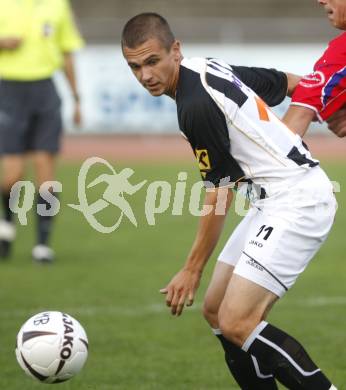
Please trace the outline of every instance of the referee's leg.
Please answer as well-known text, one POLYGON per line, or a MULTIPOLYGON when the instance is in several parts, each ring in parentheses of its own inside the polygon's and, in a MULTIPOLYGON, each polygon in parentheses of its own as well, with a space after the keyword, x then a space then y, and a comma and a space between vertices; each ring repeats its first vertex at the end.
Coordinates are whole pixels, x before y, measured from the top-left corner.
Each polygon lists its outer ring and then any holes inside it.
MULTIPOLYGON (((38 206, 43 206, 44 210, 50 211, 53 206, 48 200, 51 194, 57 196, 52 187, 41 187, 44 184, 55 180, 55 169, 56 157, 54 153, 43 151, 35 151, 32 155, 35 173, 36 183, 37 189, 38 189, 36 202, 38 206), (39 192, 40 188, 41 188, 41 192, 39 192)), ((51 262, 54 258, 54 253, 50 246, 50 240, 53 224, 53 219, 52 215, 40 215, 38 212, 37 217, 37 239, 36 244, 33 249, 33 258, 38 261, 43 262, 51 262)))
MULTIPOLYGON (((62 132, 61 103, 52 80, 43 80, 36 85, 36 91, 40 91, 39 96, 35 102, 36 117, 30 128, 30 149, 32 153, 35 171, 37 191, 44 182, 55 180, 55 167, 56 157, 59 151, 62 132)), ((53 224, 53 213, 45 213, 46 215, 37 214, 37 241, 32 252, 34 260, 44 263, 50 263, 54 258, 54 253, 50 246, 50 241, 53 224)), ((47 188, 43 190, 52 194, 37 193, 37 205, 40 209, 44 209, 50 212, 53 205, 46 200, 51 198, 51 194, 57 197, 52 188, 47 188)))
POLYGON ((1 199, 3 211, 3 217, 0 221, 0 258, 7 258, 10 254, 13 241, 15 237, 15 223, 13 219, 13 214, 10 208, 10 198, 11 190, 14 184, 23 179, 25 167, 25 159, 23 154, 4 154, 2 157, 2 170, 1 193, 1 199))
POLYGON ((36 183, 37 187, 39 187, 46 182, 55 180, 55 174, 56 156, 55 154, 43 151, 38 151, 33 153, 33 160, 35 172, 36 183))
POLYGON ((23 179, 24 175, 25 160, 25 156, 22 154, 5 154, 2 158, 2 182, 1 187, 3 192, 9 194, 14 184, 19 181, 23 179))

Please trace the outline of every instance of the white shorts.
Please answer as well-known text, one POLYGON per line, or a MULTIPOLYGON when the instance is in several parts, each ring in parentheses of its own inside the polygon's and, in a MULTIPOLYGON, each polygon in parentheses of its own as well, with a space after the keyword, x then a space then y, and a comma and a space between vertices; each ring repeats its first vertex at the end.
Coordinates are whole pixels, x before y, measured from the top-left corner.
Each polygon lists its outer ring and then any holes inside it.
POLYGON ((234 273, 264 287, 280 297, 293 285, 325 240, 332 226, 337 206, 330 181, 320 167, 311 169, 312 173, 305 174, 304 178, 275 196, 264 200, 252 207, 234 231, 217 259, 235 267, 234 273))

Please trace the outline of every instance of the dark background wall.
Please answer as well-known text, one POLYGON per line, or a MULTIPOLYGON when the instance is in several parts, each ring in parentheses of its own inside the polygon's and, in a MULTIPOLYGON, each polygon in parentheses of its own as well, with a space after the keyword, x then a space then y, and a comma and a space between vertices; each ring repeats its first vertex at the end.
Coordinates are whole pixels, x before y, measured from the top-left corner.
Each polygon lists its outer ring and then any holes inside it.
POLYGON ((336 35, 336 31, 331 28, 325 16, 323 8, 317 4, 317 0, 196 0, 71 0, 78 22, 83 33, 89 43, 103 43, 118 42, 124 23, 132 16, 140 12, 153 11, 160 13, 168 19, 177 37, 190 42, 225 42, 236 43, 259 42, 326 42, 327 38, 336 35))

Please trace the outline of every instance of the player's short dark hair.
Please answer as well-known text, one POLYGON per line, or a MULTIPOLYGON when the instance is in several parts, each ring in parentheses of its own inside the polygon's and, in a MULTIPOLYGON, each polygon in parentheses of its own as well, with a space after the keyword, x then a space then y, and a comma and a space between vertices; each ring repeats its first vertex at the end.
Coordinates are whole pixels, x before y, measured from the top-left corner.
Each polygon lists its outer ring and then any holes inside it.
POLYGON ((154 38, 158 39, 166 50, 170 49, 175 40, 175 37, 166 19, 157 13, 149 12, 136 15, 127 22, 123 29, 121 42, 122 48, 127 47, 133 49, 141 45, 149 39, 154 38))

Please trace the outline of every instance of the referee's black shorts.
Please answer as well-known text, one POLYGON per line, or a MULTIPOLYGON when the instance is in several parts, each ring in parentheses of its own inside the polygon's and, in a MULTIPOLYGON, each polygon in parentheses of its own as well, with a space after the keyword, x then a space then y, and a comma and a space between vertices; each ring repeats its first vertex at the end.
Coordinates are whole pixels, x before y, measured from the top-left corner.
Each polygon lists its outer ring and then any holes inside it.
POLYGON ((54 154, 58 152, 60 145, 60 140, 62 131, 61 102, 54 85, 51 79, 32 81, 27 82, 2 80, 0 82, 0 154, 21 154, 31 151, 45 151, 54 154))

